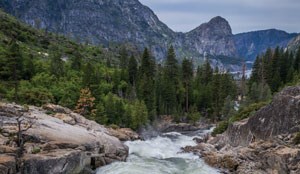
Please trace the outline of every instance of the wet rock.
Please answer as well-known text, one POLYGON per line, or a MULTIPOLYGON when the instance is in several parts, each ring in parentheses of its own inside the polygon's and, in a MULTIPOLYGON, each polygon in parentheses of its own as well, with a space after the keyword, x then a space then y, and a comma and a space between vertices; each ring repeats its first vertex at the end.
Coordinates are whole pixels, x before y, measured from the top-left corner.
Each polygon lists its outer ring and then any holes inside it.
POLYGON ((132 141, 136 140, 141 139, 139 135, 131 129, 129 128, 117 128, 119 129, 108 128, 108 130, 109 134, 115 137, 116 137, 121 141, 132 141))

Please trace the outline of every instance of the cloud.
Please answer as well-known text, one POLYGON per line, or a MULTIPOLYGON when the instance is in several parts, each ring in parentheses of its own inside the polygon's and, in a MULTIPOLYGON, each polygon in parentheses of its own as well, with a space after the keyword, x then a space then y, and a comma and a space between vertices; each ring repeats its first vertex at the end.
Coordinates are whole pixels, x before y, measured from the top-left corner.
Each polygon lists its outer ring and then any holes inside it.
POLYGON ((157 16, 171 28, 176 31, 181 31, 186 32, 191 30, 203 23, 208 21, 215 16, 221 16, 227 19, 232 27, 234 33, 244 32, 261 29, 274 28, 285 30, 289 32, 300 32, 300 26, 299 22, 300 16, 298 12, 300 8, 300 1, 296 0, 222 0, 164 0, 139 0, 144 4, 150 7, 157 15, 157 16))

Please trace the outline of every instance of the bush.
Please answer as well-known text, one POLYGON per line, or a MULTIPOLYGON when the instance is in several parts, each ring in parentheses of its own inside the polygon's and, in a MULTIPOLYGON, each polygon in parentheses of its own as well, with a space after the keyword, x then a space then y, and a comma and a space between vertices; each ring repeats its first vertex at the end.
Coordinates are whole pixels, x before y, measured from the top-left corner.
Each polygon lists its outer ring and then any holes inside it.
POLYGON ((212 136, 217 136, 215 135, 220 134, 226 131, 228 127, 229 123, 228 121, 224 121, 220 122, 214 130, 213 129, 212 136))
POLYGON ((294 144, 296 145, 300 144, 300 132, 298 132, 294 138, 293 141, 294 144))
POLYGON ((121 128, 119 126, 115 124, 111 124, 109 127, 115 130, 121 128))
POLYGON ((268 102, 261 102, 259 103, 255 103, 250 105, 246 107, 241 109, 238 113, 232 116, 229 120, 230 123, 242 120, 249 117, 255 113, 257 111, 268 104, 268 102))
POLYGON ((41 152, 41 151, 40 147, 34 147, 32 150, 32 154, 37 154, 41 152))

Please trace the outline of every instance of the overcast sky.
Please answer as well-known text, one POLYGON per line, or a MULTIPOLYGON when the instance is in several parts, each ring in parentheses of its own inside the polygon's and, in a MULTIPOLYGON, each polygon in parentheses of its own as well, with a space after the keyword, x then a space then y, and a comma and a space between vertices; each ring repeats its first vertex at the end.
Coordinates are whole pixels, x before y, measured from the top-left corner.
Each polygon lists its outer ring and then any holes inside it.
POLYGON ((232 27, 233 33, 237 33, 265 29, 274 28, 284 30, 288 32, 300 32, 300 0, 139 0, 142 4, 146 5, 152 9, 162 22, 166 23, 169 27, 175 31, 179 31, 186 32, 191 30, 203 23, 209 21, 212 17, 221 16, 227 19, 232 27))

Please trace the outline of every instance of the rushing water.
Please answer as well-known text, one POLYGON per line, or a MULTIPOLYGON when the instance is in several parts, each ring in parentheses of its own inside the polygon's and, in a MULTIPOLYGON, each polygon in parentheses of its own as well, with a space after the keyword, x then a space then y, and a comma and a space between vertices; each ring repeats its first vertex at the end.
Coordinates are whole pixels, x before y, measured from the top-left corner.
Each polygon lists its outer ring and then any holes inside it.
POLYGON ((193 140, 194 137, 198 137, 204 134, 201 132, 197 133, 193 136, 188 136, 177 133, 169 133, 144 141, 139 141, 128 142, 124 143, 129 147, 129 156, 126 162, 116 162, 107 166, 98 169, 96 174, 215 174, 219 173, 218 170, 212 168, 205 164, 204 161, 197 156, 190 153, 181 153, 181 148, 189 145, 192 146, 197 145, 193 140))

